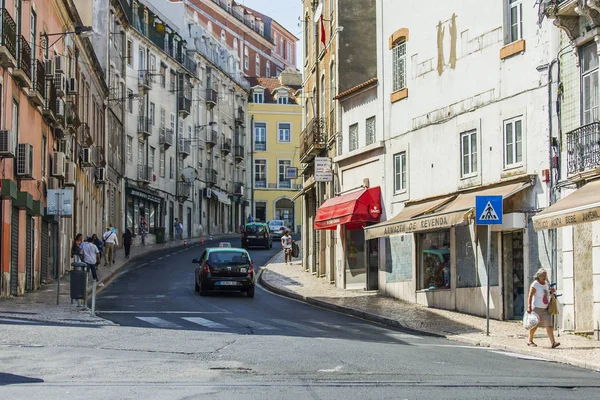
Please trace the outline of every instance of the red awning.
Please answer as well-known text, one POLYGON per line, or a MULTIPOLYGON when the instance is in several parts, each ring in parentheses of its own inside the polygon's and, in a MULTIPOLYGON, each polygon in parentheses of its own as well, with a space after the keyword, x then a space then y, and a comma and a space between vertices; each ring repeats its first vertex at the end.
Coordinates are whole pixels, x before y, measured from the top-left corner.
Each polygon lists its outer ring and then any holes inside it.
POLYGON ((314 224, 314 228, 318 230, 335 230, 339 224, 351 224, 354 226, 361 226, 366 222, 378 222, 381 214, 380 191, 380 187, 372 187, 374 188, 364 189, 344 195, 329 199, 318 208, 314 224))

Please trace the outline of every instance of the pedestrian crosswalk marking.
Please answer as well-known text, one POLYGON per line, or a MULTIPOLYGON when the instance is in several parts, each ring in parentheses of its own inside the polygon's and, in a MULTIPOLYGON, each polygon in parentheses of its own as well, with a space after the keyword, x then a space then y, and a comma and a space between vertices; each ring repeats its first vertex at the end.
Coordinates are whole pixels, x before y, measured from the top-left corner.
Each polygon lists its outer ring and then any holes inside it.
POLYGON ((182 317, 182 319, 208 328, 217 329, 225 329, 228 327, 227 326, 204 318, 198 317, 182 317))
POLYGON ((488 201, 482 213, 479 218, 479 220, 484 221, 496 221, 500 220, 490 201, 488 201))
POLYGON ((309 331, 322 333, 324 331, 315 327, 310 326, 285 320, 279 319, 273 319, 273 321, 279 324, 289 326, 300 330, 304 330, 309 331))
POLYGON ((151 324, 161 328, 181 328, 181 326, 171 322, 162 319, 157 317, 142 317, 136 316, 135 318, 151 324))
POLYGON ((242 325, 251 329, 260 330, 272 330, 277 329, 277 328, 270 326, 244 318, 227 318, 227 320, 242 325))

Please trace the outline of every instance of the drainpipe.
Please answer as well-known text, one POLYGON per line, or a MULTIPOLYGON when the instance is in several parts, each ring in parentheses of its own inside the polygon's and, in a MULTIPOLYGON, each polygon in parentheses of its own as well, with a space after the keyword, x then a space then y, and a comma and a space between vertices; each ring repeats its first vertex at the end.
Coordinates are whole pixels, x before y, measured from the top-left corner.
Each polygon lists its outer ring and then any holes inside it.
MULTIPOLYGON (((549 168, 550 171, 549 176, 549 202, 548 206, 551 206, 555 201, 554 187, 553 154, 553 133, 552 110, 552 73, 554 65, 558 63, 558 58, 554 58, 550 63, 548 67, 547 81, 548 99, 548 146, 549 168)), ((556 238, 557 233, 555 228, 549 231, 551 250, 551 269, 552 279, 556 282, 557 267, 556 262, 557 259, 556 238)), ((558 148, 558 152, 560 152, 560 148, 558 148)))
POLYGON ((251 117, 250 129, 251 129, 250 135, 251 149, 250 155, 251 161, 251 178, 250 182, 251 184, 250 188, 251 196, 251 206, 250 215, 254 216, 255 195, 254 194, 255 176, 254 153, 254 138, 253 134, 254 130, 254 114, 251 117))

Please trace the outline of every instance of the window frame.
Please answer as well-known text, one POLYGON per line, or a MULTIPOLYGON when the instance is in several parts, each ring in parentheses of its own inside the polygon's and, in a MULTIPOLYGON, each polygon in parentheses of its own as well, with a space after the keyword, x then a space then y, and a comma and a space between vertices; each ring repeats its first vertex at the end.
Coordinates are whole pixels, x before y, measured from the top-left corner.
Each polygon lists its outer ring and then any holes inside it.
POLYGON ((292 180, 285 178, 286 174, 285 167, 292 167, 292 159, 277 159, 277 189, 292 189, 292 180), (283 173, 281 170, 282 165, 284 168, 283 173), (289 187, 285 187, 288 186, 286 182, 289 182, 289 187), (280 177, 283 176, 283 179, 280 177), (282 182, 284 185, 282 186, 282 182))
POLYGON ((264 104, 265 101, 264 90, 255 90, 257 91, 253 91, 253 103, 258 104, 264 104), (259 100, 261 101, 256 101, 259 100))
POLYGON ((359 147, 359 125, 358 123, 354 123, 349 126, 348 131, 348 144, 349 152, 356 151, 359 147), (353 130, 355 127, 355 133, 353 136, 353 130))
POLYGON ((253 137, 254 145, 254 150, 257 151, 267 151, 267 130, 268 126, 266 122, 255 122, 254 127, 253 137), (257 134, 259 131, 259 129, 264 129, 264 150, 262 149, 258 149, 257 144, 258 143, 263 143, 262 141, 258 141, 257 138, 257 134))
POLYGON ((132 162, 133 164, 133 148, 132 150, 133 144, 133 137, 128 135, 126 139, 126 152, 127 162, 131 164, 132 162))
POLYGON ((580 96, 581 108, 581 124, 586 125, 593 122, 600 121, 600 96, 598 93, 597 88, 595 92, 593 87, 598 85, 600 81, 600 57, 597 56, 597 45, 593 40, 591 43, 579 49, 580 59, 580 76, 581 92, 580 96), (585 56, 588 52, 592 55, 594 63, 590 68, 585 69, 588 63, 586 61, 585 56), (589 90, 589 94, 590 104, 586 104, 586 98, 589 90), (595 86, 594 84, 594 77, 595 78, 595 86))
POLYGON ((366 146, 373 145, 376 141, 376 116, 368 117, 365 121, 365 142, 366 146), (372 132, 370 132, 370 122, 372 122, 372 132))
POLYGON ((406 47, 407 41, 403 39, 394 44, 392 48, 392 91, 395 92, 405 89, 407 87, 406 83, 407 79, 406 68, 406 47))
POLYGON ((479 154, 478 147, 479 147, 478 130, 472 129, 460 133, 460 157, 461 179, 470 178, 474 177, 478 175, 479 167, 479 162, 478 158, 479 154), (464 167, 465 165, 464 161, 465 159, 464 137, 469 136, 468 145, 468 149, 469 167, 469 171, 465 171, 464 167), (473 138, 475 138, 475 147, 473 147, 473 138))
POLYGON ((518 41, 523 39, 523 14, 522 16, 523 0, 505 0, 508 1, 508 18, 509 40, 510 43, 518 41), (513 21, 513 9, 516 9, 516 14, 517 22, 513 21), (516 37, 513 36, 513 25, 517 28, 516 37))
POLYGON ((524 119, 522 115, 504 121, 503 125, 504 157, 504 169, 511 169, 523 166, 524 146, 524 132, 523 125, 524 119), (511 153, 513 160, 512 164, 508 162, 509 151, 508 148, 509 144, 507 141, 507 126, 512 126, 511 144, 512 148, 511 153), (520 141, 517 142, 517 132, 516 130, 517 122, 520 122, 520 141), (521 150, 520 154, 521 156, 520 160, 517 160, 517 143, 520 142, 521 150))
POLYGON ((268 186, 268 160, 266 159, 255 159, 253 169, 254 167, 254 188, 262 189, 266 189, 268 186), (260 182, 264 181, 260 179, 258 179, 258 177, 261 173, 259 173, 259 168, 258 170, 257 166, 261 166, 263 170, 262 175, 264 175, 264 179, 265 184, 264 187, 257 186, 257 182, 262 181, 260 182))
POLYGON ((408 164, 407 163, 407 151, 401 151, 393 155, 393 182, 394 194, 399 194, 407 192, 407 184, 408 180, 407 171, 408 164), (400 164, 397 164, 399 160, 400 164), (400 178, 398 183, 398 177, 400 178))
POLYGON ((278 122, 277 125, 277 142, 280 143, 291 143, 291 138, 292 124, 288 122, 278 122), (282 128, 282 125, 287 125, 287 140, 283 139, 282 138, 282 132, 285 132, 285 128, 282 128))

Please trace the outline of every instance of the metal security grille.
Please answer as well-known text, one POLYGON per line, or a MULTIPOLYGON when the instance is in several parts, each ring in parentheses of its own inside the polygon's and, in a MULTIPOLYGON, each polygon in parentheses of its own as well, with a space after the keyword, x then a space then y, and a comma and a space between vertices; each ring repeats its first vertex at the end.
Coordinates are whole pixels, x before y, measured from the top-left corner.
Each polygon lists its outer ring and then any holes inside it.
POLYGON ((19 236, 19 211, 17 208, 13 208, 12 212, 11 227, 11 249, 10 282, 10 294, 14 296, 17 295, 18 281, 18 258, 19 236))
POLYGON ((359 144, 358 139, 358 124, 354 124, 349 127, 349 151, 353 151, 357 149, 359 144))
POLYGON ((373 144, 375 141, 375 117, 372 117, 366 120, 366 144, 367 146, 373 144))
POLYGON ((403 41, 399 43, 392 49, 393 53, 393 91, 397 91, 405 88, 406 84, 406 73, 405 69, 406 61, 406 43, 407 42, 403 41))
POLYGON ((49 247, 48 222, 42 220, 41 239, 41 268, 40 273, 41 277, 40 278, 42 283, 46 283, 48 279, 49 253, 49 247))
POLYGON ((33 268, 33 230, 33 222, 32 218, 28 216, 26 220, 26 276, 26 285, 25 290, 29 291, 33 290, 33 275, 34 277, 33 268))

